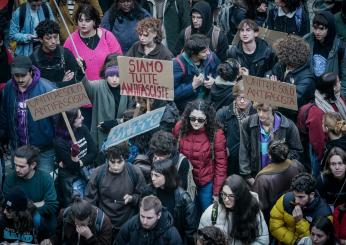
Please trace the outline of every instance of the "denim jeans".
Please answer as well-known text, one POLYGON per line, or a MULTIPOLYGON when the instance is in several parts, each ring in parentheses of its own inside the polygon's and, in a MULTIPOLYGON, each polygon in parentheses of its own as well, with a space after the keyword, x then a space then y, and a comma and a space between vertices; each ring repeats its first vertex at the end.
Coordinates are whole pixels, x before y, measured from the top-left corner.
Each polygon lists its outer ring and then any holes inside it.
POLYGON ((212 181, 202 186, 198 186, 197 189, 197 194, 195 199, 196 203, 196 205, 198 208, 201 214, 213 203, 213 199, 212 195, 213 189, 213 185, 212 181))
POLYGON ((320 175, 320 161, 319 161, 315 152, 313 149, 311 144, 309 144, 309 152, 311 164, 311 170, 313 177, 317 179, 320 175))
POLYGON ((53 148, 51 149, 50 149, 40 153, 38 161, 38 169, 49 174, 55 170, 55 152, 53 148))

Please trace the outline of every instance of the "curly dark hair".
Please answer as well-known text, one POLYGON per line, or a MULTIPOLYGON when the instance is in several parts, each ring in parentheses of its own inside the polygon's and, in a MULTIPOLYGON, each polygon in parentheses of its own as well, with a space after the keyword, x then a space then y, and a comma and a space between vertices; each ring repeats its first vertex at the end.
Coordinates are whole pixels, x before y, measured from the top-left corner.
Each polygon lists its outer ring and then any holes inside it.
POLYGON ((291 68, 295 69, 302 66, 306 64, 309 58, 310 53, 310 49, 308 45, 302 38, 291 35, 290 36, 278 40, 274 44, 274 48, 276 51, 279 61, 284 65, 291 68))
POLYGON ((269 143, 269 153, 271 160, 272 163, 280 163, 284 161, 288 158, 289 148, 287 144, 284 141, 280 140, 274 140, 269 143))
POLYGON ((86 19, 94 20, 95 24, 94 28, 97 29, 99 26, 101 22, 100 14, 99 13, 95 7, 90 4, 80 4, 76 12, 73 19, 76 25, 78 25, 78 21, 84 13, 86 19))
POLYGON ((227 243, 227 239, 224 233, 218 228, 214 226, 207 226, 200 229, 197 232, 197 240, 201 242, 201 244, 206 245, 226 245, 227 243))
POLYGON ((108 11, 110 12, 108 21, 112 27, 117 17, 122 17, 123 19, 125 15, 126 16, 129 18, 139 20, 143 19, 145 15, 143 10, 139 4, 136 0, 132 0, 134 3, 134 7, 130 12, 126 14, 118 8, 118 4, 119 0, 115 0, 114 2, 108 11))
POLYGON ((46 20, 39 22, 39 23, 35 29, 36 33, 38 37, 38 38, 42 38, 46 35, 55 34, 60 34, 60 28, 59 24, 54 21, 50 20, 46 20))
POLYGON ((152 153, 162 155, 166 155, 175 153, 177 149, 177 141, 175 137, 174 137, 172 133, 161 130, 156 132, 152 135, 149 146, 152 153))
POLYGON ((161 22, 159 19, 154 18, 150 17, 152 18, 146 18, 142 20, 137 23, 136 31, 138 34, 142 34, 144 32, 153 31, 151 32, 156 32, 156 38, 155 36, 154 41, 156 44, 160 44, 162 42, 163 36, 161 22))
POLYGON ((106 153, 106 157, 109 159, 122 159, 127 160, 129 156, 129 150, 127 142, 124 142, 117 145, 111 147, 107 149, 105 153, 106 153))
MULTIPOLYGON (((249 244, 255 241, 259 234, 259 222, 257 216, 260 211, 259 203, 256 199, 251 193, 245 180, 239 175, 233 174, 226 179, 221 187, 221 191, 224 186, 228 186, 232 191, 235 196, 235 203, 232 209, 232 230, 230 236, 235 239, 239 240, 243 243, 249 244)), ((220 195, 219 202, 223 205, 223 200, 220 195)))
POLYGON ((316 181, 311 174, 305 173, 301 173, 297 175, 292 179, 291 188, 291 190, 298 192, 302 192, 306 194, 311 194, 309 193, 315 192, 316 186, 317 188, 317 183, 316 181))
POLYGON ((192 111, 195 110, 199 110, 203 112, 206 116, 206 121, 204 127, 210 143, 213 144, 214 140, 214 136, 218 126, 216 119, 216 113, 214 107, 208 103, 207 103, 203 100, 196 100, 188 103, 183 113, 182 118, 182 123, 180 133, 180 137, 184 137, 188 134, 187 133, 192 131, 193 129, 191 125, 190 120, 189 118, 192 111))

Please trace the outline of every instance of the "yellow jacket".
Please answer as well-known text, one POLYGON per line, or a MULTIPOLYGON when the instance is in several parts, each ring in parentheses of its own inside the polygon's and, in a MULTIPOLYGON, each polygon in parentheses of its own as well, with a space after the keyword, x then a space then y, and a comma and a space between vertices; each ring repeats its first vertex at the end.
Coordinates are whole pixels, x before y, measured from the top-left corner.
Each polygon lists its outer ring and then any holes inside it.
POLYGON ((312 202, 308 204, 308 206, 303 208, 303 217, 300 221, 296 222, 292 214, 294 207, 292 203, 294 200, 294 196, 292 192, 288 192, 290 193, 285 194, 279 198, 270 213, 269 229, 273 237, 282 243, 288 245, 292 245, 302 238, 310 235, 310 223, 315 217, 320 216, 329 216, 331 219, 331 211, 329 207, 319 195, 315 192, 315 197, 312 202))

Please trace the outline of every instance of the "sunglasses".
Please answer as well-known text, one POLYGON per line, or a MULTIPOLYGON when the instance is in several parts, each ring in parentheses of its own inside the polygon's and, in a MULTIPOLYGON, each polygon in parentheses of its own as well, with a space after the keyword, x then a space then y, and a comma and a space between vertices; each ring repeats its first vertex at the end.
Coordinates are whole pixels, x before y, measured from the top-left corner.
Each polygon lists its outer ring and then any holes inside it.
POLYGON ((207 120, 203 118, 189 117, 191 123, 192 122, 196 122, 196 121, 201 124, 205 122, 207 120))
POLYGON ((236 195, 232 194, 227 194, 223 192, 221 192, 220 195, 224 200, 226 198, 231 199, 236 197, 236 195))

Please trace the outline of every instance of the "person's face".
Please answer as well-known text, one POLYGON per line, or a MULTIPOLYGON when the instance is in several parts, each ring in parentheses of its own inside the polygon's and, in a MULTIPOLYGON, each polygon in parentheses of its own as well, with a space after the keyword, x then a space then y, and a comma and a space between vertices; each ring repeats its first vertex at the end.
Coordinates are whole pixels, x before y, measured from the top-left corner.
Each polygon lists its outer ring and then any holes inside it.
POLYGON ((49 53, 53 52, 56 48, 60 41, 59 40, 59 34, 55 33, 51 34, 48 34, 44 35, 42 39, 41 38, 42 44, 42 48, 45 52, 49 53))
POLYGON ((158 34, 154 31, 152 31, 148 29, 147 31, 143 31, 143 32, 138 34, 139 38, 139 40, 143 46, 146 46, 154 43, 154 39, 157 35, 158 34))
POLYGON ((132 0, 119 0, 118 3, 118 9, 119 9, 126 13, 130 12, 134 7, 134 1, 132 0))
POLYGON ((199 52, 196 56, 198 60, 205 60, 207 59, 209 54, 210 54, 210 52, 209 48, 205 48, 205 49, 199 52))
POLYGON ((249 100, 245 98, 245 94, 244 93, 240 93, 236 98, 236 104, 237 108, 241 110, 245 110, 248 106, 250 104, 250 100, 249 100))
POLYGON ((192 15, 192 24, 195 29, 197 29, 201 28, 203 23, 203 19, 201 14, 197 12, 193 12, 192 15))
POLYGON ((125 165, 125 163, 124 159, 109 159, 108 161, 109 167, 109 171, 112 173, 117 174, 121 173, 124 169, 125 165))
POLYGON ((73 126, 75 128, 80 128, 82 125, 84 118, 82 115, 80 110, 79 109, 77 113, 77 117, 74 121, 73 126))
POLYGON ((320 42, 324 42, 324 41, 326 37, 328 32, 328 28, 322 25, 318 25, 316 24, 314 25, 313 26, 313 32, 316 39, 317 40, 320 42))
POLYGON ((286 6, 284 2, 281 0, 275 0, 275 5, 278 7, 284 8, 286 6))
POLYGON ((7 219, 13 219, 15 215, 13 210, 6 208, 4 210, 4 215, 5 215, 7 219))
POLYGON ((255 32, 248 24, 244 24, 242 28, 240 30, 240 38, 242 42, 246 44, 246 43, 250 43, 255 40, 255 39, 258 35, 258 32, 255 32))
POLYGON ((151 179, 154 187, 157 188, 163 188, 165 184, 165 178, 163 174, 153 171, 151 171, 151 179))
POLYGON ((311 236, 312 244, 315 245, 321 245, 326 244, 326 243, 328 239, 328 235, 323 231, 315 227, 312 227, 311 232, 311 236))
POLYGON ((140 219, 141 225, 144 229, 149 230, 150 230, 155 227, 156 223, 157 223, 161 216, 161 212, 157 214, 156 213, 154 209, 152 209, 145 211, 141 206, 140 211, 140 219))
POLYGON ((231 209, 234 207, 235 203, 235 196, 230 187, 226 185, 222 188, 222 190, 220 194, 222 198, 224 204, 226 208, 231 209))
POLYGON ((42 1, 40 0, 37 0, 29 2, 29 4, 32 10, 36 11, 41 7, 42 3, 42 1))
POLYGON ((78 20, 78 26, 80 31, 85 34, 90 33, 91 31, 95 29, 95 21, 88 18, 83 14, 82 14, 78 20))
POLYGON ((329 166, 330 170, 334 177, 338 179, 342 179, 345 175, 346 169, 346 163, 343 162, 341 157, 339 155, 335 155, 331 157, 329 161, 329 166))
POLYGON ((88 226, 90 219, 90 217, 87 218, 83 220, 80 220, 76 218, 75 217, 74 221, 76 227, 81 226, 88 226))
POLYGON ((271 119, 273 115, 272 114, 272 109, 271 107, 267 105, 263 105, 263 106, 258 108, 257 111, 258 116, 261 123, 266 123, 271 119))
POLYGON ((30 165, 28 164, 26 159, 24 158, 20 158, 15 156, 14 159, 15 169, 17 176, 21 178, 26 179, 31 175, 35 168, 36 164, 37 163, 33 163, 30 165))
POLYGON ((109 85, 109 86, 114 88, 119 86, 120 84, 119 77, 115 75, 113 76, 109 76, 106 78, 107 82, 109 85))
POLYGON ((303 192, 299 192, 293 191, 293 192, 295 199, 295 204, 300 206, 302 208, 308 205, 313 197, 314 195, 314 193, 307 194, 303 192))
POLYGON ((203 111, 199 110, 193 110, 190 114, 189 118, 191 126, 194 130, 198 130, 203 128, 205 126, 206 120, 206 116, 203 111))
POLYGON ((154 153, 153 158, 153 162, 155 162, 159 160, 163 160, 167 159, 172 155, 168 154, 166 155, 162 155, 155 153, 154 153))
POLYGON ((26 90, 31 83, 32 81, 32 74, 29 70, 26 74, 15 74, 13 75, 14 79, 16 82, 18 86, 21 90, 26 90))

